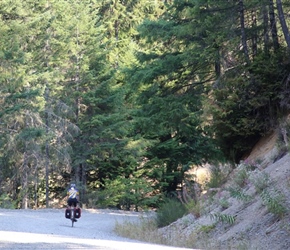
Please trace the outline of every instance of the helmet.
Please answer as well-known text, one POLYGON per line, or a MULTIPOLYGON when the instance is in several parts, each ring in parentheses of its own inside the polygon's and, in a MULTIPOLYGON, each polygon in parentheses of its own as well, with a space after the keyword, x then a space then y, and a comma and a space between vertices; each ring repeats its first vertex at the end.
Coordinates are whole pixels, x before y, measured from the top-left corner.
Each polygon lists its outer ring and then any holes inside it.
POLYGON ((77 186, 75 184, 71 184, 70 186, 71 188, 75 188, 77 186))

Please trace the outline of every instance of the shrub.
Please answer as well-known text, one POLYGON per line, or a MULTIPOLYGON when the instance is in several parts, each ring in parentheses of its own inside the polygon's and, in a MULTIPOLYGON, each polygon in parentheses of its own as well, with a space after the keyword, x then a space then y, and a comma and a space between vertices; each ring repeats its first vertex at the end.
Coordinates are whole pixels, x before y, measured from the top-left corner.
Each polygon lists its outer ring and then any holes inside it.
POLYGON ((232 187, 228 188, 229 193, 230 191, 230 196, 237 199, 242 201, 245 202, 249 202, 252 198, 251 196, 246 194, 242 189, 238 187, 234 188, 235 187, 232 187))
POLYGON ((198 218, 202 215, 203 211, 203 205, 201 201, 200 200, 196 201, 192 200, 191 201, 185 204, 185 206, 188 212, 192 214, 197 218, 198 218))
POLYGON ((157 211, 157 216, 156 218, 158 227, 163 227, 168 225, 185 215, 187 211, 186 207, 179 201, 177 199, 171 198, 172 199, 167 198, 157 211))
POLYGON ((204 225, 200 226, 199 230, 198 231, 202 233, 206 233, 206 234, 210 232, 216 228, 216 224, 212 224, 210 225, 204 225))
POLYGON ((219 166, 211 166, 210 169, 210 179, 208 183, 207 182, 207 187, 210 188, 217 188, 221 186, 225 181, 226 179, 219 166))
POLYGON ((271 181, 270 180, 270 175, 267 173, 263 172, 258 174, 257 175, 251 176, 250 180, 251 182, 254 186, 257 192, 257 193, 261 193, 264 189, 268 187, 271 181))
MULTIPOLYGON (((201 200, 198 200, 193 186, 189 193, 185 185, 183 189, 181 192, 179 192, 177 197, 179 200, 183 205, 186 208, 187 212, 192 214, 197 218, 199 218, 201 215, 203 207, 201 200)), ((189 186, 188 184, 187 186, 189 186)))
POLYGON ((247 183, 248 185, 249 174, 246 168, 243 168, 239 170, 234 177, 234 179, 233 180, 236 185, 242 188, 246 186, 247 183))
POLYGON ((17 202, 12 200, 7 194, 2 194, 0 197, 0 206, 1 208, 12 209, 16 208, 16 206, 17 202))
POLYGON ((227 199, 223 197, 224 198, 222 198, 218 200, 219 204, 222 208, 224 210, 228 208, 229 208, 230 204, 228 200, 227 199))
POLYGON ((286 207, 282 204, 285 202, 285 197, 277 190, 272 190, 271 192, 267 190, 265 190, 260 194, 264 204, 264 206, 265 204, 269 211, 270 212, 276 215, 281 218, 287 211, 286 207))
POLYGON ((234 224, 235 220, 235 216, 230 215, 226 214, 218 213, 212 213, 214 214, 210 214, 211 219, 215 220, 216 222, 220 222, 230 224, 230 225, 234 224))
POLYGON ((130 210, 134 209, 135 211, 144 210, 156 206, 159 198, 159 195, 152 196, 153 189, 147 181, 143 179, 119 177, 113 180, 105 179, 105 189, 100 189, 96 191, 92 191, 90 195, 89 193, 86 198, 91 205, 95 207, 102 208, 117 208, 125 210, 130 210))

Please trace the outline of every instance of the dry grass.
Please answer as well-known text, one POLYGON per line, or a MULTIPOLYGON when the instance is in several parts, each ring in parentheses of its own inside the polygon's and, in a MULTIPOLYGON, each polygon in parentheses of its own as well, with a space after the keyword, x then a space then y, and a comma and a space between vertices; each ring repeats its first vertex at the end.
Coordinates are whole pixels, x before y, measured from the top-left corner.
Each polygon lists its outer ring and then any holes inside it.
POLYGON ((121 224, 117 222, 114 231, 120 236, 128 238, 156 244, 162 244, 166 245, 165 239, 163 239, 162 235, 158 233, 157 226, 157 222, 152 218, 141 218, 140 222, 135 222, 125 221, 125 222, 121 224))
POLYGON ((211 233, 215 228, 215 224, 207 226, 201 226, 197 227, 195 231, 193 231, 188 234, 181 233, 180 228, 176 226, 175 230, 171 227, 166 233, 162 230, 158 230, 157 224, 153 218, 143 218, 138 222, 131 222, 127 221, 121 224, 117 222, 114 231, 120 236, 145 242, 176 247, 181 247, 193 249, 216 250, 234 249, 237 250, 246 250, 255 249, 250 246, 249 242, 245 239, 236 240, 221 244, 213 239, 211 233))
POLYGON ((117 223, 114 231, 119 235, 128 238, 151 243, 171 246, 182 247, 188 247, 188 245, 184 243, 181 239, 180 235, 176 235, 176 233, 172 230, 170 235, 161 233, 158 229, 155 219, 151 218, 142 218, 139 223, 127 221, 121 224, 117 223))

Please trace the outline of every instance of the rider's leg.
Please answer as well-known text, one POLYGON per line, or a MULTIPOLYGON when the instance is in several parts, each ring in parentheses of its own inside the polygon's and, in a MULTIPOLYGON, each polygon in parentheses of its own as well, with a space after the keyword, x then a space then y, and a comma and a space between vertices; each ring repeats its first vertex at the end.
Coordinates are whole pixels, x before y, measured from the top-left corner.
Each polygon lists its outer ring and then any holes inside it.
POLYGON ((67 207, 70 208, 73 204, 73 203, 70 197, 67 201, 67 207))
MULTIPOLYGON (((77 203, 76 199, 74 199, 73 201, 74 211, 74 215, 76 213, 77 203)), ((74 222, 77 222, 77 220, 78 219, 74 218, 74 222)))

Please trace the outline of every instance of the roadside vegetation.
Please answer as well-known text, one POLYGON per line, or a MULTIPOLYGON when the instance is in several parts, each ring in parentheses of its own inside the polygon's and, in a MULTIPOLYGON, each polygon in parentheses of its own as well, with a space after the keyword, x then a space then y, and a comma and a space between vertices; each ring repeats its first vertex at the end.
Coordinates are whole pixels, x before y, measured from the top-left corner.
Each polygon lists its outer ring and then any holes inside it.
MULTIPOLYGON (((254 161, 244 161, 229 171, 219 171, 220 167, 209 167, 210 177, 205 184, 199 185, 205 187, 198 197, 197 194, 191 196, 187 193, 179 196, 179 199, 167 199, 156 212, 152 212, 142 218, 139 223, 126 222, 123 224, 117 224, 115 230, 119 235, 143 241, 147 241, 153 243, 181 247, 201 249, 264 249, 263 240, 263 236, 261 236, 261 242, 254 241, 250 234, 247 230, 259 231, 258 227, 265 227, 265 230, 276 230, 278 234, 285 234, 286 239, 290 235, 290 231, 287 222, 290 218, 289 209, 289 199, 286 199, 290 193, 289 175, 287 179, 283 176, 283 171, 288 171, 288 163, 284 163, 283 169, 273 169, 274 174, 269 171, 274 163, 273 157, 277 160, 276 156, 280 154, 281 149, 279 140, 275 145, 275 149, 269 164, 263 166, 261 158, 254 161), (218 237, 231 231, 235 231, 239 230, 235 239, 228 238, 222 242, 218 237), (255 211, 256 215, 252 216, 251 212, 243 212, 252 206, 254 207, 258 206, 259 210, 255 211), (182 206, 186 213, 176 213, 177 206, 182 206), (248 226, 238 226, 244 222, 243 220, 250 220, 248 226), (265 224, 259 224, 255 230, 255 223, 260 220, 265 224), (222 176, 225 172, 229 172, 229 174, 222 176), (276 174, 280 170, 281 174, 276 174), (161 219, 164 223, 159 223, 161 219)), ((283 241, 276 244, 282 244, 283 241)))

